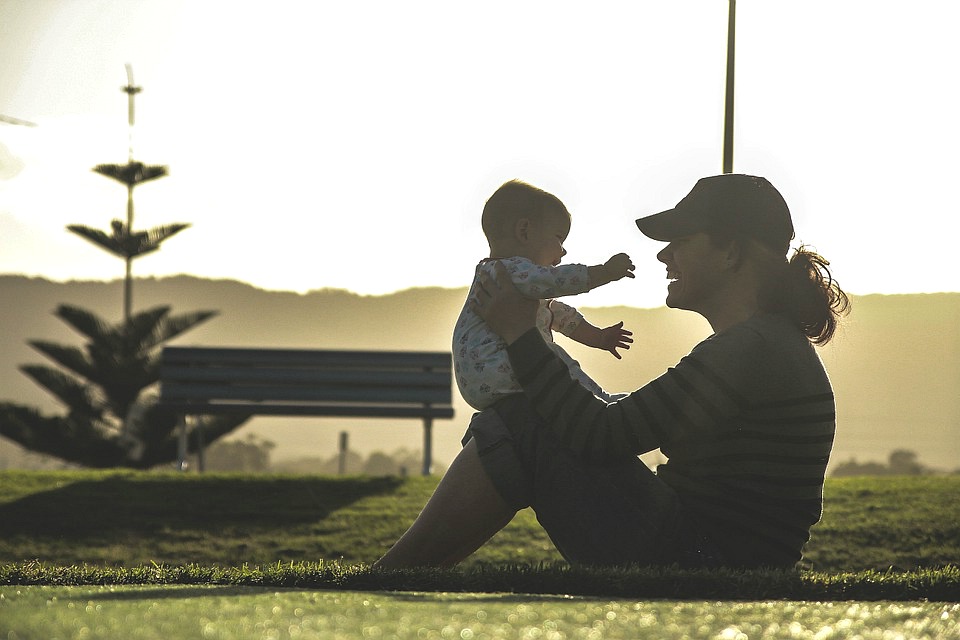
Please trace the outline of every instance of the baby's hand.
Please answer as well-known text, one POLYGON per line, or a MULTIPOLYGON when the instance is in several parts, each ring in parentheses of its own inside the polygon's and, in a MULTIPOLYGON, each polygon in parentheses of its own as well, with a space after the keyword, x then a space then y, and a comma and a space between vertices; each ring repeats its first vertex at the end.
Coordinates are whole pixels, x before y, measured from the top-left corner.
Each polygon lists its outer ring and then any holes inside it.
POLYGON ((622 321, 614 325, 599 330, 600 338, 598 348, 609 351, 617 359, 623 358, 617 351, 618 348, 628 350, 633 340, 631 337, 633 332, 623 329, 623 323, 622 321))
POLYGON ((624 253, 620 253, 613 256, 604 264, 604 268, 611 282, 616 281, 624 277, 635 278, 633 272, 635 267, 628 255, 624 253))

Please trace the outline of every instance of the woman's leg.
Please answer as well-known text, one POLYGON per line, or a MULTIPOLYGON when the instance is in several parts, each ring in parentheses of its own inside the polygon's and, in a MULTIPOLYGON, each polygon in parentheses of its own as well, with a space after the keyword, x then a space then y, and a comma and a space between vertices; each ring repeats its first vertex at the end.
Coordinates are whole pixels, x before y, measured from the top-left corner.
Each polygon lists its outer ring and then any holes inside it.
POLYGON ((565 559, 574 564, 597 565, 650 564, 671 564, 676 557, 677 527, 681 514, 678 496, 636 458, 609 465, 586 465, 568 451, 542 446, 538 453, 535 494, 531 504, 539 521, 565 559))
POLYGON ((518 510, 531 505, 543 527, 566 560, 576 564, 670 564, 687 542, 677 495, 634 457, 617 464, 589 465, 558 445, 543 428, 542 421, 523 396, 513 396, 474 416, 469 429, 470 438, 411 527, 374 566, 384 568, 419 566, 451 566, 466 558, 509 522, 518 510))
MULTIPOLYGON (((626 456, 621 461, 589 465, 569 450, 559 446, 525 397, 514 397, 497 405, 502 427, 510 434, 505 446, 518 462, 514 465, 503 465, 502 470, 518 466, 529 480, 512 482, 508 485, 526 488, 528 493, 518 495, 518 504, 530 505, 558 550, 570 563, 587 565, 670 564, 676 558, 677 544, 682 536, 682 514, 678 496, 636 457, 626 456)), ((471 431, 483 442, 484 431, 496 431, 496 423, 471 424, 471 431)), ((496 482, 503 476, 502 472, 492 476, 496 482)))
POLYGON ((436 490, 412 525, 384 556, 374 563, 373 568, 391 569, 416 566, 452 566, 466 558, 511 521, 517 510, 509 506, 499 494, 482 465, 475 440, 469 440, 441 480, 436 490))

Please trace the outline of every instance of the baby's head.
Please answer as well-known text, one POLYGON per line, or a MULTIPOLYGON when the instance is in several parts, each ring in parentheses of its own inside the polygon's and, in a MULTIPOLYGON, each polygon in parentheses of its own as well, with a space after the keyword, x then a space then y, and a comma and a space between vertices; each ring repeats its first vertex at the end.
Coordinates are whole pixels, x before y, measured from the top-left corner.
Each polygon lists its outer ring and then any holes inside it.
POLYGON ((555 265, 566 252, 562 246, 570 230, 571 216, 562 201, 552 194, 519 180, 512 180, 505 183, 493 193, 484 206, 481 223, 491 251, 491 257, 524 256, 538 264, 555 265))

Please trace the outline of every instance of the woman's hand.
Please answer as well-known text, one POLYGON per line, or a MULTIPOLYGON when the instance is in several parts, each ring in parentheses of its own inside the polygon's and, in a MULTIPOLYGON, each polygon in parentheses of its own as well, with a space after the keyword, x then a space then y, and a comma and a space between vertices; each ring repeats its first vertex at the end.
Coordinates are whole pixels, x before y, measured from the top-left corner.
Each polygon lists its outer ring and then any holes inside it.
POLYGON ((508 345, 514 341, 536 325, 536 315, 539 301, 524 297, 516 288, 502 262, 496 261, 494 265, 495 278, 484 272, 480 275, 479 284, 470 303, 472 310, 480 316, 496 334, 498 334, 508 345))

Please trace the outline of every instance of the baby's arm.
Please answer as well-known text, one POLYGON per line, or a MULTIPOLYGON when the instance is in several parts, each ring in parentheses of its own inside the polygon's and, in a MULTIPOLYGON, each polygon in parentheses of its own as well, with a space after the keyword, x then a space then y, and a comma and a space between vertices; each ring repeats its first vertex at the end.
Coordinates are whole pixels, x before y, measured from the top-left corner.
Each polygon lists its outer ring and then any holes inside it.
POLYGON ((608 351, 619 360, 623 357, 617 352, 618 348, 628 350, 633 340, 631 331, 623 329, 623 321, 602 329, 593 325, 584 319, 568 337, 584 345, 608 351))
POLYGON ((634 266, 631 260, 627 254, 621 253, 613 256, 605 263, 601 265, 590 266, 587 270, 591 289, 619 280, 625 277, 634 278, 634 266))
MULTIPOLYGON (((545 300, 563 296, 580 294, 613 281, 628 277, 633 278, 634 265, 626 254, 617 254, 601 265, 565 264, 550 266, 537 265, 527 258, 517 256, 500 259, 518 290, 526 297, 545 300)), ((493 273, 494 260, 487 260, 480 267, 489 273, 493 273)))
POLYGON ((583 345, 608 351, 617 358, 621 358, 616 349, 629 349, 632 342, 632 332, 623 329, 623 322, 603 329, 597 327, 588 322, 577 309, 558 300, 551 300, 548 305, 551 312, 551 330, 557 331, 583 345))

